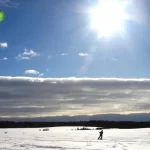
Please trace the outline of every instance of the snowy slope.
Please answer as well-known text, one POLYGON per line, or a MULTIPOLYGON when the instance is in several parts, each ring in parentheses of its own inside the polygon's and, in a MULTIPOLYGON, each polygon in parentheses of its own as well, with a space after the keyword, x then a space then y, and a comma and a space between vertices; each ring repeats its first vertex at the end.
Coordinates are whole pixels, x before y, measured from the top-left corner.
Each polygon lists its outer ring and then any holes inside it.
POLYGON ((71 130, 77 128, 75 127, 53 127, 48 129, 50 130, 48 131, 39 131, 39 128, 27 129, 0 129, 0 150, 54 150, 150 150, 150 129, 108 129, 104 130, 104 139, 102 140, 96 140, 99 135, 98 131, 94 130, 81 131, 73 130, 71 130))

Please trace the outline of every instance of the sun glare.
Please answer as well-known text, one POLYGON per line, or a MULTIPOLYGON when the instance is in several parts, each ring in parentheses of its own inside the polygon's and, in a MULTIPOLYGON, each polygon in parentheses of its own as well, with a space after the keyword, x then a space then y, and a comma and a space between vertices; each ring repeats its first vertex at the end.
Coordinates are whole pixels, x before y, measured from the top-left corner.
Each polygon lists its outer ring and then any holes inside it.
POLYGON ((97 6, 91 10, 91 23, 92 29, 96 30, 99 38, 107 36, 110 36, 116 33, 121 32, 122 32, 123 28, 123 21, 127 18, 127 14, 125 12, 126 3, 122 2, 119 0, 99 0, 99 2, 97 6))

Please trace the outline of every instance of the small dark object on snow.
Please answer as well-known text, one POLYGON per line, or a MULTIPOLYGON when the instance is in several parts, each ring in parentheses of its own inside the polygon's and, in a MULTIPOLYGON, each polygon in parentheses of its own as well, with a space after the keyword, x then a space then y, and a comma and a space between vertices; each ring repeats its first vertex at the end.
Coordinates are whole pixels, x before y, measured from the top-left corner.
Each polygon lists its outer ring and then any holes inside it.
POLYGON ((48 130, 50 129, 47 128, 43 129, 43 131, 50 131, 48 130))

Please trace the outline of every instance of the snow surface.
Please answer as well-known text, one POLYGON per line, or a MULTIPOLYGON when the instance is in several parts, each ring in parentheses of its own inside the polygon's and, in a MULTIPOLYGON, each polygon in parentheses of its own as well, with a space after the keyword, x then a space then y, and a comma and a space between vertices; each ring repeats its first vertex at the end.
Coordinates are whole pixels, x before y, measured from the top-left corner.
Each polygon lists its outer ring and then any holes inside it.
POLYGON ((39 131, 39 128, 15 129, 0 129, 0 150, 150 150, 150 128, 144 129, 105 129, 104 131, 104 135, 103 140, 97 140, 99 133, 97 130, 74 130, 78 127, 52 127, 47 131, 39 131))

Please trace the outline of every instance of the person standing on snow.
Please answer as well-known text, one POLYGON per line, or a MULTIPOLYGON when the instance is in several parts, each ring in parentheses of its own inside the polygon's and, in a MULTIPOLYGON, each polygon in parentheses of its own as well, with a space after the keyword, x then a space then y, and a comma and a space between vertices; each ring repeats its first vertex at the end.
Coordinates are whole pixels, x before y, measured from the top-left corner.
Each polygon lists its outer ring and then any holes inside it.
POLYGON ((100 133, 99 131, 100 134, 98 138, 99 139, 101 139, 102 141, 103 135, 103 131, 102 129, 100 133))

